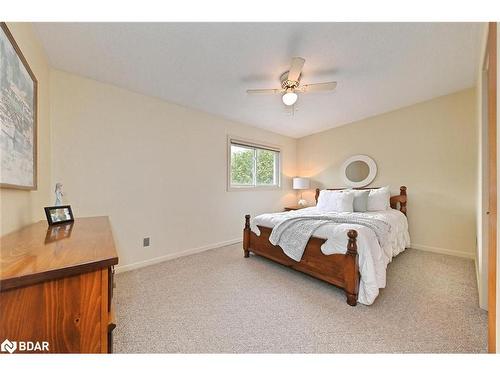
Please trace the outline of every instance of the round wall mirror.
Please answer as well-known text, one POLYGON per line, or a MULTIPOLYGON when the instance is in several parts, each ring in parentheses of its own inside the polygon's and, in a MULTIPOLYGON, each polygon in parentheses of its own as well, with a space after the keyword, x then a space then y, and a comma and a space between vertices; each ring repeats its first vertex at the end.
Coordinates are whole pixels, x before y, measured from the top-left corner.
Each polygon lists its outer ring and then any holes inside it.
POLYGON ((370 184, 374 179, 376 175, 377 171, 377 167, 375 161, 371 158, 365 155, 354 155, 346 160, 343 164, 341 170, 341 176, 345 184, 349 187, 358 188, 366 186, 370 184))

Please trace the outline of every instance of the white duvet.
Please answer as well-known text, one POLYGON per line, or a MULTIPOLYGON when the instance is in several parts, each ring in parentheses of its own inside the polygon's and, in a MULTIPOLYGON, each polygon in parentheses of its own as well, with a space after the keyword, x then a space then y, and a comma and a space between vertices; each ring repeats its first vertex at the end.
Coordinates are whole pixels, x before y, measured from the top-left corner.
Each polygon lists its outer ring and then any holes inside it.
MULTIPOLYGON (((355 229, 358 233, 357 241, 359 258, 360 281, 358 298, 358 302, 367 305, 372 304, 378 295, 380 288, 386 287, 386 268, 394 256, 405 250, 410 244, 407 217, 398 210, 391 209, 383 211, 365 212, 362 216, 386 221, 390 226, 388 241, 382 249, 374 232, 365 226, 350 224, 342 224, 330 223, 320 227, 312 235, 327 240, 320 248, 325 255, 347 252, 347 232, 351 229, 355 229)), ((261 235, 257 225, 273 228, 277 224, 287 218, 321 213, 315 206, 294 211, 258 215, 251 222, 251 228, 254 233, 261 235)))

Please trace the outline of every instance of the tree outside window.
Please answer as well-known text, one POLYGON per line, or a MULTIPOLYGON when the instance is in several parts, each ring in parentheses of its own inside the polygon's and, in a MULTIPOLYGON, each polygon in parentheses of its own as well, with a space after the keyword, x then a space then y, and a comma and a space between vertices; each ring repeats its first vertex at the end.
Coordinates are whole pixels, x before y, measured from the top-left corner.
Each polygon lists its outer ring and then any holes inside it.
POLYGON ((242 143, 231 141, 230 150, 230 186, 235 188, 242 187, 279 187, 279 163, 280 155, 279 151, 242 143))

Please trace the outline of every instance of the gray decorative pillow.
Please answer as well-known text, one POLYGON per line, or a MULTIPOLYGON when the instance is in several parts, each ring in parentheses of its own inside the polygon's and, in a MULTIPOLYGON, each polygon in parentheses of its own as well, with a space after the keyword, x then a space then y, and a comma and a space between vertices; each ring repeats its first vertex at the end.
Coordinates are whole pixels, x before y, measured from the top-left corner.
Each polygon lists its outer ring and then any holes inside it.
POLYGON ((367 210, 368 198, 370 191, 371 190, 352 190, 353 193, 354 191, 354 199, 353 204, 354 212, 366 212, 367 210))

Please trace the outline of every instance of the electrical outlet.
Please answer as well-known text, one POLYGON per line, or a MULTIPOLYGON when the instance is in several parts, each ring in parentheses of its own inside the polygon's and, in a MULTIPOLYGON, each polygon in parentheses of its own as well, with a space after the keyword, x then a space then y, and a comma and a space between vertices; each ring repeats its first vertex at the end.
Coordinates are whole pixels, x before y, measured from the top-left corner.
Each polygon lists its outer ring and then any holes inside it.
POLYGON ((150 237, 147 237, 143 238, 143 247, 147 247, 150 246, 150 237))

